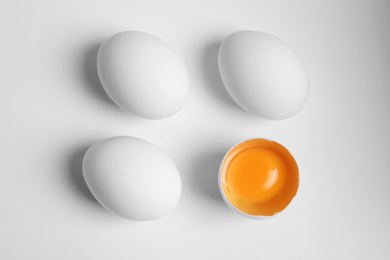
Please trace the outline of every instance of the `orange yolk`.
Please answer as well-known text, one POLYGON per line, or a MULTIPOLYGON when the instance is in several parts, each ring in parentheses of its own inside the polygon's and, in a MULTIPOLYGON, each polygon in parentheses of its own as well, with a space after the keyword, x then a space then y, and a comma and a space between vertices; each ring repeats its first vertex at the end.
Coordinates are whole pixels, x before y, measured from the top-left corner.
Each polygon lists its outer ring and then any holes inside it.
POLYGON ((222 185, 224 193, 231 204, 244 213, 251 215, 256 215, 271 216, 281 211, 291 202, 297 191, 299 183, 298 168, 294 159, 286 148, 275 142, 262 139, 253 139, 242 143, 233 148, 226 156, 222 168, 222 185))

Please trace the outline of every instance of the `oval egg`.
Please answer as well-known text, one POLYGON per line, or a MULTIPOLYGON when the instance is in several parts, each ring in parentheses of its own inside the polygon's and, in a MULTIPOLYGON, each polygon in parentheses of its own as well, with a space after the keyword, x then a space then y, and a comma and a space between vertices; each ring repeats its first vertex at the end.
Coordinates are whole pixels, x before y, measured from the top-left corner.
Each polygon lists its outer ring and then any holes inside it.
POLYGON ((118 215, 127 219, 143 221, 157 219, 169 213, 176 205, 180 199, 181 191, 181 180, 180 175, 175 164, 164 152, 154 145, 144 140, 133 137, 120 136, 106 139, 93 144, 86 153, 83 160, 83 174, 86 182, 90 190, 99 203, 108 210, 118 215))
POLYGON ((185 104, 189 94, 189 84, 188 73, 181 59, 173 50, 170 46, 155 36, 146 33, 134 31, 126 31, 114 35, 104 42, 99 49, 97 60, 97 69, 99 78, 106 92, 115 103, 124 110, 135 114, 138 116, 150 119, 160 119, 168 117, 178 112, 185 104))
POLYGON ((227 90, 233 99, 243 108, 251 113, 264 118, 277 120, 288 118, 296 114, 304 105, 307 99, 309 91, 309 86, 307 72, 301 60, 293 49, 287 44, 281 40, 269 34, 252 31, 239 31, 228 36, 221 45, 218 56, 218 64, 222 80, 227 90))

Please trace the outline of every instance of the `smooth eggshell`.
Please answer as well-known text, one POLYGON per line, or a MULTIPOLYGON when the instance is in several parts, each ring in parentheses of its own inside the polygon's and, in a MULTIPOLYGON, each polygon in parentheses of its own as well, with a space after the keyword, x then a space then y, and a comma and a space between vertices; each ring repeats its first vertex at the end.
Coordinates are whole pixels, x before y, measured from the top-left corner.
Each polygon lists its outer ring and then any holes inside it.
POLYGON ((181 194, 181 179, 178 170, 174 163, 164 152, 154 145, 144 140, 138 138, 121 136, 106 139, 93 144, 86 153, 83 160, 83 172, 86 183, 94 196, 98 201, 102 205, 108 210, 128 219, 135 220, 151 220, 156 219, 165 215, 173 209, 178 202, 181 194))
POLYGON ((309 86, 307 72, 301 60, 293 49, 283 41, 271 35, 265 33, 252 31, 239 31, 228 36, 221 45, 218 57, 219 70, 224 84, 231 97, 244 109, 253 114, 269 119, 283 119, 288 118, 296 114, 304 105, 307 99, 309 91, 309 86))
POLYGON ((114 102, 120 107, 126 111, 131 112, 141 117, 152 119, 160 119, 168 117, 178 112, 185 105, 189 92, 189 84, 188 73, 181 59, 173 50, 170 46, 155 36, 146 33, 134 31, 126 31, 114 35, 104 42, 99 49, 97 60, 97 65, 98 75, 103 87, 114 102))

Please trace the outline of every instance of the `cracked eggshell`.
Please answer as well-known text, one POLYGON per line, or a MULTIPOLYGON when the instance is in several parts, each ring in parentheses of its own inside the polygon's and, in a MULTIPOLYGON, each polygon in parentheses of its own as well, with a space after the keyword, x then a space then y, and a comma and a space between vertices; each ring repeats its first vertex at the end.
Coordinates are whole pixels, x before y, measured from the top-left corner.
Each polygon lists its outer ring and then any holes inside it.
POLYGON ((269 34, 253 31, 238 31, 228 36, 223 42, 220 47, 218 58, 219 68, 222 80, 228 92, 235 101, 244 109, 251 113, 264 118, 276 120, 285 119, 294 115, 300 111, 308 98, 309 90, 308 76, 303 63, 295 51, 287 44, 281 40, 269 34))
POLYGON ((258 220, 270 219, 284 212, 294 200, 299 188, 299 171, 297 163, 291 153, 282 145, 274 141, 263 138, 254 138, 242 142, 236 145, 229 150, 224 157, 220 165, 218 176, 218 184, 221 195, 227 205, 236 213, 247 218, 258 220), (256 151, 256 156, 248 160, 248 153, 256 151), (247 159, 242 160, 243 157, 247 159))

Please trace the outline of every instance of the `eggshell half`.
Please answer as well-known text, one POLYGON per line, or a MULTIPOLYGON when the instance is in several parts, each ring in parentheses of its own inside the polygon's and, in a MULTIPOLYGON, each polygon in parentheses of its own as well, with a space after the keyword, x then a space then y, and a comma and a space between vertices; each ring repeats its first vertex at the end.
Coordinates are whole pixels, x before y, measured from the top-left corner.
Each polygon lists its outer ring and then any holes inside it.
POLYGON ((218 186, 223 199, 230 208, 237 213, 247 218, 260 220, 273 218, 285 211, 296 195, 299 187, 299 171, 298 166, 294 158, 286 148, 277 142, 262 138, 253 138, 240 143, 231 148, 226 154, 221 163, 218 175, 218 186), (261 151, 261 153, 257 153, 257 158, 252 157, 253 160, 245 161, 238 159, 250 151, 261 151), (241 164, 238 168, 233 165, 241 164))

